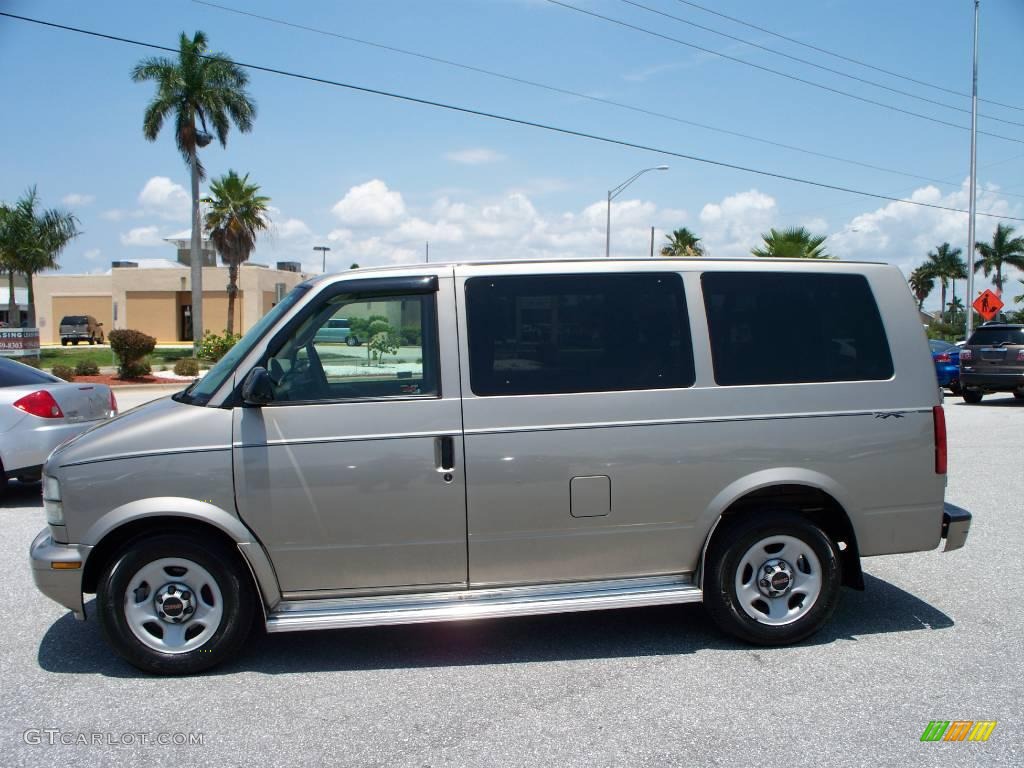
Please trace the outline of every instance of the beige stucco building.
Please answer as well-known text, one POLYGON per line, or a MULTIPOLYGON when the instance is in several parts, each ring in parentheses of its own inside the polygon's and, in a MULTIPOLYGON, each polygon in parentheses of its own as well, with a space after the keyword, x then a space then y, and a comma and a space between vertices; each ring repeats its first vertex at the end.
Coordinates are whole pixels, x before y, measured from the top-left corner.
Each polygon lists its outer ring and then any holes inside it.
MULTIPOLYGON (((69 315, 93 315, 107 330, 130 328, 152 335, 161 343, 191 341, 191 290, 190 269, 185 265, 167 260, 156 259, 114 263, 106 274, 62 275, 38 275, 34 281, 37 320, 41 343, 59 343, 59 324, 62 317, 69 315)), ((240 268, 235 306, 235 332, 244 332, 259 320, 278 300, 306 277, 295 262, 278 262, 278 268, 246 263, 240 268)), ((203 267, 203 324, 205 330, 222 333, 227 325, 228 267, 203 267)))

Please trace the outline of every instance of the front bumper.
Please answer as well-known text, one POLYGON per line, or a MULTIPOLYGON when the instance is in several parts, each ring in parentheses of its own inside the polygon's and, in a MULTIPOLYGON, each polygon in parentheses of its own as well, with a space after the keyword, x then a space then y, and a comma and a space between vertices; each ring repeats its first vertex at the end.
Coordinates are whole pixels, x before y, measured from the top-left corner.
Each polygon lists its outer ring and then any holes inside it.
POLYGON ((946 544, 943 550, 945 552, 961 548, 965 545, 972 519, 971 513, 953 504, 945 503, 942 522, 941 538, 946 540, 946 544))
POLYGON ((80 545, 61 544, 54 541, 48 529, 43 529, 34 539, 30 548, 30 559, 34 581, 38 589, 45 595, 59 604, 70 609, 78 620, 84 620, 85 616, 82 592, 82 579, 86 557, 92 547, 80 545), (78 568, 54 568, 54 564, 70 564, 79 563, 78 568))
POLYGON ((960 372, 960 380, 961 386, 974 387, 986 390, 1003 391, 1012 391, 1018 389, 1024 389, 1024 374, 1016 373, 996 373, 972 372, 965 369, 960 372))

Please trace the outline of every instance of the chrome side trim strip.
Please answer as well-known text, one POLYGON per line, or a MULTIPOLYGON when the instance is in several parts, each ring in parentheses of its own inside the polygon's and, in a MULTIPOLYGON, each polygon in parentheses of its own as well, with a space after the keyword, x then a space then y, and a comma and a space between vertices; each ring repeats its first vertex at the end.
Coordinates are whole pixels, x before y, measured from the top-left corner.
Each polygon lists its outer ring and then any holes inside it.
MULTIPOLYGON (((859 411, 788 414, 749 415, 722 417, 689 417, 673 419, 635 420, 620 421, 472 428, 463 430, 465 435, 478 435, 634 427, 673 425, 677 424, 739 422, 867 416, 875 417, 879 414, 931 413, 931 407, 907 409, 868 409, 859 411)), ((441 430, 419 432, 348 435, 295 439, 275 439, 257 444, 234 442, 232 447, 237 448, 326 443, 458 436, 458 432, 441 430)))
POLYGON ((232 445, 219 445, 196 447, 186 447, 170 449, 160 449, 137 451, 120 454, 111 454, 60 464, 61 467, 69 467, 109 461, 138 458, 147 458, 180 454, 189 454, 224 451, 231 451, 232 445))
POLYGON ((474 589, 451 592, 324 600, 284 601, 266 618, 266 632, 281 632, 493 618, 681 603, 700 602, 703 594, 693 583, 689 574, 664 577, 640 578, 508 588, 474 589))

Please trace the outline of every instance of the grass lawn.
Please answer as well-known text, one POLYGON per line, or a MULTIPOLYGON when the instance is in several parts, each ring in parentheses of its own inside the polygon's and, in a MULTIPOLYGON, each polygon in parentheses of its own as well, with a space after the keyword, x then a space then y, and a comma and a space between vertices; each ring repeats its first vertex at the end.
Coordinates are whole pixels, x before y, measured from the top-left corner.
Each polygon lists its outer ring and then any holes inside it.
MULTIPOLYGON (((92 361, 98 366, 113 366, 117 365, 113 352, 108 348, 100 347, 80 346, 78 347, 44 347, 41 351, 41 362, 43 368, 49 369, 58 364, 68 365, 74 367, 79 361, 92 361)), ((192 347, 166 348, 157 347, 147 358, 155 371, 162 366, 172 367, 176 360, 192 356, 192 347)))

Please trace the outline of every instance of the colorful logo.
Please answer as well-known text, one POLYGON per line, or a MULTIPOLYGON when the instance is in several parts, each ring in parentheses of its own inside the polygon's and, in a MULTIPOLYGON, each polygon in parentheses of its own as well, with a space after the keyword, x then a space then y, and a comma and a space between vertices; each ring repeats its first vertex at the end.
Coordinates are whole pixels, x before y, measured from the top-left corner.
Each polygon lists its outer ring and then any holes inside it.
POLYGON ((930 721, 920 738, 921 742, 950 741, 987 741, 997 724, 997 721, 930 721))

